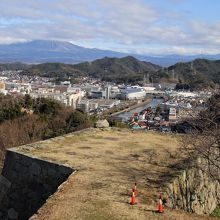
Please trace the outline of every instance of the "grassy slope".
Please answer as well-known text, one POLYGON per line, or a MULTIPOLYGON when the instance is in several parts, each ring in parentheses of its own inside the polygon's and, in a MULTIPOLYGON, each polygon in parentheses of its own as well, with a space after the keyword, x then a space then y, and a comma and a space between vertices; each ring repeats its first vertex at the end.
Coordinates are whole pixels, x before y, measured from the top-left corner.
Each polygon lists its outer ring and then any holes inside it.
POLYGON ((65 220, 80 219, 89 220, 93 219, 106 220, 123 220, 127 219, 134 220, 158 219, 169 220, 204 220, 213 219, 210 217, 198 215, 166 209, 164 215, 156 214, 158 199, 158 194, 162 183, 160 178, 162 174, 169 173, 169 177, 175 169, 170 169, 171 164, 176 164, 179 158, 175 157, 178 147, 178 139, 174 136, 151 132, 147 133, 143 132, 132 132, 128 130, 112 131, 107 131, 93 129, 82 133, 74 134, 40 143, 38 147, 31 150, 27 150, 23 147, 24 153, 33 155, 37 157, 61 163, 66 163, 78 170, 76 174, 70 176, 67 182, 60 188, 59 192, 55 193, 38 212, 36 219, 41 220, 45 220, 60 219, 65 220), (138 188, 137 205, 133 206, 129 204, 131 197, 131 188, 134 182, 138 182, 138 188))

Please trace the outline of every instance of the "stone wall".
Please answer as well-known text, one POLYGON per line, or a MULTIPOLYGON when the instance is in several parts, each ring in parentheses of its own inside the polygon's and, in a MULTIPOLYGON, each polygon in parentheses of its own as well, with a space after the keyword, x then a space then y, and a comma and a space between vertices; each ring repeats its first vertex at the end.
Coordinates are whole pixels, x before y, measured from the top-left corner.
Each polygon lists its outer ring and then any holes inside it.
POLYGON ((193 212, 199 214, 210 214, 216 207, 220 202, 220 185, 218 181, 210 177, 207 173, 207 166, 204 170, 204 165, 200 166, 201 162, 198 160, 183 170, 175 177, 171 183, 167 185, 166 190, 165 196, 167 200, 166 206, 176 209, 182 209, 189 212, 193 212))
POLYGON ((3 169, 2 174, 0 178, 0 219, 19 219, 23 220, 27 219, 35 213, 45 202, 47 198, 57 190, 58 186, 62 184, 74 170, 72 168, 50 162, 42 160, 36 158, 32 158, 16 152, 8 150, 6 154, 6 158, 3 169))

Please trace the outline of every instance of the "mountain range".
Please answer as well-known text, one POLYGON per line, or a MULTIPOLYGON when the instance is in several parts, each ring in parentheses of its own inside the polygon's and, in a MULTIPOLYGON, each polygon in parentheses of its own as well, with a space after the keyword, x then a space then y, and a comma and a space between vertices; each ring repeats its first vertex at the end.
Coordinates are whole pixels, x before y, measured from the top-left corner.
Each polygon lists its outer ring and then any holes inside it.
POLYGON ((110 58, 106 57, 90 62, 85 62, 77 64, 51 63, 46 63, 34 65, 14 64, 0 64, 0 69, 10 69, 17 67, 24 71, 20 74, 29 75, 36 75, 46 77, 51 77, 56 78, 57 82, 65 80, 71 79, 72 83, 76 82, 80 76, 88 76, 98 78, 102 80, 120 83, 137 84, 135 83, 143 84, 144 77, 146 83, 172 83, 189 84, 191 88, 201 88, 214 87, 214 83, 220 84, 220 60, 197 59, 192 62, 178 63, 169 67, 162 67, 145 61, 141 61, 131 56, 121 58, 110 58))
POLYGON ((30 64, 36 64, 50 62, 57 62, 69 64, 74 64, 83 62, 87 61, 91 61, 105 57, 120 58, 128 56, 132 56, 140 60, 149 62, 166 67, 174 64, 178 62, 184 62, 193 60, 197 58, 204 58, 212 60, 220 59, 220 54, 212 55, 200 55, 184 56, 178 55, 154 56, 124 53, 114 51, 106 50, 94 49, 82 47, 75 45, 69 42, 56 41, 48 40, 37 40, 29 42, 17 43, 6 45, 0 45, 0 63, 9 63, 20 62, 30 64))
POLYGON ((138 81, 142 81, 145 73, 146 74, 154 73, 162 68, 160 66, 153 64, 149 62, 141 61, 131 56, 120 58, 110 58, 106 57, 89 62, 85 62, 77 64, 51 63, 49 63, 26 65, 20 63, 6 64, 0 64, 0 70, 13 69, 17 66, 17 69, 23 70, 22 74, 29 75, 36 75, 46 77, 54 77, 60 80, 65 80, 70 78, 75 79, 81 76, 88 76, 98 78, 103 80, 121 83, 134 83, 138 81))

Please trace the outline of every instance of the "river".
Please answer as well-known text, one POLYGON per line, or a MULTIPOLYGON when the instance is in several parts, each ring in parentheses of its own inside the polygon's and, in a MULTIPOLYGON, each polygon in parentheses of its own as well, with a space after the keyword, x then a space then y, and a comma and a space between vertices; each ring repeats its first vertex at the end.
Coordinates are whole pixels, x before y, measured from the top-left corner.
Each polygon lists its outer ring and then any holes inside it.
POLYGON ((124 122, 128 120, 135 112, 139 112, 138 113, 147 108, 150 107, 154 108, 155 107, 159 104, 163 102, 165 100, 163 99, 151 99, 153 100, 149 103, 145 105, 138 107, 126 112, 121 113, 116 116, 117 118, 124 122))

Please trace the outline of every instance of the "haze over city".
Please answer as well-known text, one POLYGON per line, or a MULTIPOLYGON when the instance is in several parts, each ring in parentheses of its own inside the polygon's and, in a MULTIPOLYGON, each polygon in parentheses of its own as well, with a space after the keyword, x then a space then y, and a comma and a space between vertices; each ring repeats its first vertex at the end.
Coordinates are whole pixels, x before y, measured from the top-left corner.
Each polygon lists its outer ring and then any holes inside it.
POLYGON ((220 53, 220 21, 219 14, 220 2, 217 0, 210 1, 206 0, 201 1, 197 0, 159 0, 155 1, 151 0, 111 0, 107 1, 97 0, 83 0, 79 1, 75 0, 41 0, 37 1, 31 0, 27 1, 23 0, 2 0, 0 3, 1 12, 0 19, 0 44, 5 44, 29 41, 38 39, 67 41, 84 47, 105 49, 123 52, 154 55, 177 54, 185 55, 196 54, 216 54, 220 53))

